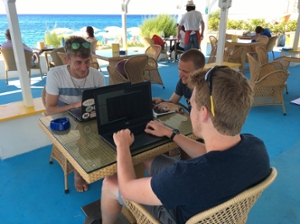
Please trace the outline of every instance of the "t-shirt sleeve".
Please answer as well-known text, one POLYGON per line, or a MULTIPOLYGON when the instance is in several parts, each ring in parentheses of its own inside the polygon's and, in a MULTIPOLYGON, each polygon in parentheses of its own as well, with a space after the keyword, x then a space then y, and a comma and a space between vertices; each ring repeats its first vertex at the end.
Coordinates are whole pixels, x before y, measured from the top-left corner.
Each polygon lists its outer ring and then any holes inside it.
POLYGON ((183 91, 181 79, 180 79, 177 84, 176 86, 175 93, 180 96, 183 96, 183 91))
POLYGON ((58 81, 55 76, 53 72, 53 71, 50 70, 47 75, 46 84, 46 91, 47 93, 53 95, 57 95, 55 96, 59 95, 59 90, 58 81))

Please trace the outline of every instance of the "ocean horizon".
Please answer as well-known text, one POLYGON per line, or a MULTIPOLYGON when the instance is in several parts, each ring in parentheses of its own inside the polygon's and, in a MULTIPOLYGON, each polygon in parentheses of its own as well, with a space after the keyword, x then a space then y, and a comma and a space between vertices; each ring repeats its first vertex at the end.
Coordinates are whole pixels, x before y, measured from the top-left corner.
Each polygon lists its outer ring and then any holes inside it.
MULTIPOLYGON (((92 26, 96 28, 95 36, 99 32, 104 32, 105 27, 113 26, 122 27, 122 18, 121 14, 100 14, 102 15, 94 14, 18 14, 18 17, 21 34, 22 42, 28 46, 32 48, 37 46, 37 42, 44 41, 45 39, 45 32, 52 29, 57 28, 67 28, 72 30, 72 33, 78 34, 82 34, 81 28, 82 29, 87 26, 92 26)), ((127 14, 126 18, 126 22, 127 28, 134 27, 139 27, 142 23, 144 19, 149 17, 156 16, 156 14, 127 14)), ((0 44, 6 41, 5 34, 4 36, 5 31, 8 27, 8 23, 7 18, 5 14, 0 14, 0 44)), ((170 15, 175 17, 177 20, 177 15, 170 15)), ((101 35, 97 39, 101 39, 101 35)))

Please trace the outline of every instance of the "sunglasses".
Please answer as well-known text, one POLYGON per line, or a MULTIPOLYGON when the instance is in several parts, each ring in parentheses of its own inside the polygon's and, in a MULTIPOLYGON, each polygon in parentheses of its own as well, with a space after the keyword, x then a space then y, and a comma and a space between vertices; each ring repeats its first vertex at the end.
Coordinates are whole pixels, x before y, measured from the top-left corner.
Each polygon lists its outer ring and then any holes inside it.
POLYGON ((213 117, 215 116, 214 105, 212 93, 212 78, 213 72, 219 69, 227 67, 228 66, 216 66, 208 70, 204 77, 204 79, 208 84, 209 89, 210 93, 210 97, 211 111, 213 117))
POLYGON ((76 50, 80 48, 80 46, 84 46, 83 47, 88 49, 89 47, 90 49, 90 42, 84 42, 80 43, 76 42, 74 42, 70 44, 70 47, 74 50, 76 50))

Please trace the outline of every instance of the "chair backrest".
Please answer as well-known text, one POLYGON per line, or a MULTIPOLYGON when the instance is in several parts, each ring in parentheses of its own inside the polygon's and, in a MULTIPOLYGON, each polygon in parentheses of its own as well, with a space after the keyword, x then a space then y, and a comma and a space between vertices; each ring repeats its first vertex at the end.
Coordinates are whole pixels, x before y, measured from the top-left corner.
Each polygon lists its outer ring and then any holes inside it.
POLYGON ((277 171, 276 168, 272 168, 270 175, 260 183, 244 191, 233 198, 217 206, 205 211, 198 214, 190 218, 186 223, 187 224, 201 223, 202 224, 212 224, 210 223, 219 224, 227 223, 236 224, 242 224, 246 223, 249 211, 265 189, 271 185, 274 181, 277 175, 277 171))
POLYGON ((266 36, 264 35, 260 35, 255 38, 257 42, 261 42, 266 46, 269 40, 270 39, 266 36))
POLYGON ((124 65, 124 69, 129 80, 133 83, 143 82, 144 80, 143 73, 148 60, 148 56, 146 54, 144 55, 132 56, 126 61, 124 65))
POLYGON ((250 83, 253 84, 254 84, 255 81, 258 75, 259 71, 259 64, 257 60, 248 53, 247 52, 248 63, 249 61, 250 77, 250 83))
POLYGON ((149 56, 150 57, 155 58, 153 59, 157 60, 161 52, 161 46, 159 45, 152 45, 150 46, 145 50, 145 54, 149 56))
POLYGON ((246 53, 244 48, 239 48, 237 49, 230 54, 227 60, 227 62, 239 63, 242 64, 242 58, 243 58, 245 57, 241 55, 244 55, 246 53))
MULTIPOLYGON (((4 49, 1 49, 1 52, 3 56, 5 66, 5 70, 8 71, 16 71, 17 69, 17 68, 14 55, 13 48, 8 48, 4 49)), ((24 50, 27 71, 30 71, 31 67, 32 55, 34 53, 27 51, 24 50)))
POLYGON ((258 59, 258 63, 261 65, 268 62, 269 59, 267 50, 263 47, 262 46, 258 46, 257 48, 256 46, 256 50, 258 59))
MULTIPOLYGON (((206 224, 222 224, 226 223, 237 224, 245 224, 247 220, 248 214, 250 210, 259 197, 265 189, 273 183, 277 175, 277 171, 276 168, 272 168, 269 176, 262 181, 256 185, 242 192, 236 196, 223 203, 212 208, 195 215, 188 220, 187 220, 186 224, 193 224, 197 223, 206 224)), ((146 223, 151 224, 160 224, 160 222, 147 210, 140 204, 123 199, 126 204, 128 208, 132 213, 136 219, 138 224, 146 223)))
POLYGON ((62 47, 58 48, 56 48, 50 52, 50 53, 52 60, 53 65, 56 66, 63 65, 63 61, 61 59, 58 55, 57 52, 65 53, 64 48, 62 47))
POLYGON ((268 52, 274 51, 273 50, 274 46, 275 47, 277 39, 278 39, 278 36, 274 36, 270 37, 266 46, 267 53, 268 52))
POLYGON ((154 40, 150 38, 146 38, 145 36, 144 41, 145 47, 148 47, 154 45, 154 40))
POLYGON ((216 37, 214 36, 209 36, 209 38, 211 45, 211 52, 207 63, 214 63, 216 61, 217 45, 218 41, 216 37))
POLYGON ((66 57, 67 57, 65 52, 57 52, 58 57, 59 57, 63 64, 68 64, 67 60, 66 62, 66 57))
POLYGON ((123 77, 125 76, 121 74, 115 67, 111 66, 107 66, 107 69, 109 73, 109 83, 110 85, 115 84, 126 82, 128 82, 129 81, 127 77, 123 77))

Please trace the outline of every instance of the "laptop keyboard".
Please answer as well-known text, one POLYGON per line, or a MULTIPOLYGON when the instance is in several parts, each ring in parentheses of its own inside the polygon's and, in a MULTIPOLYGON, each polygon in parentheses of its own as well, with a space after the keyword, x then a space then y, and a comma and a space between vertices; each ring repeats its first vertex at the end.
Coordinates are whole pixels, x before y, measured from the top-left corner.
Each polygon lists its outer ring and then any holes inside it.
POLYGON ((146 125, 144 124, 136 126, 130 128, 130 130, 134 135, 138 135, 139 134, 144 133, 144 132, 146 125))

